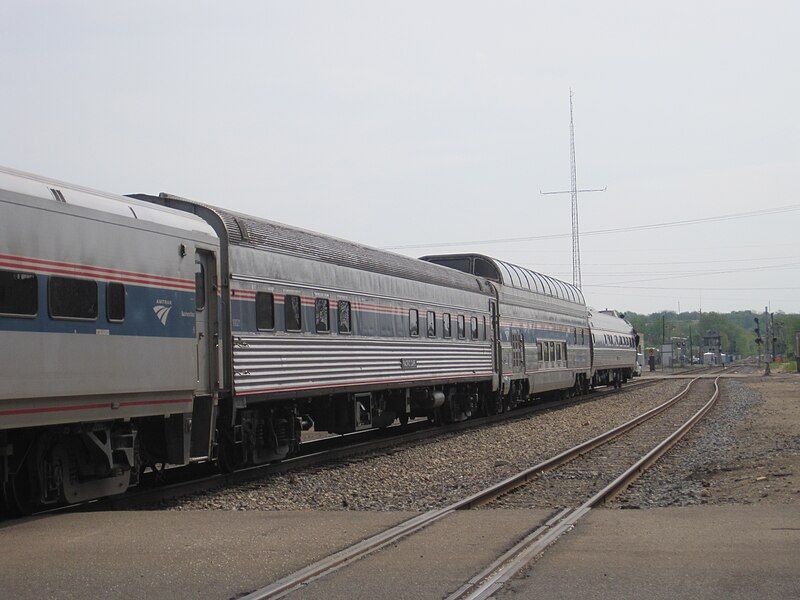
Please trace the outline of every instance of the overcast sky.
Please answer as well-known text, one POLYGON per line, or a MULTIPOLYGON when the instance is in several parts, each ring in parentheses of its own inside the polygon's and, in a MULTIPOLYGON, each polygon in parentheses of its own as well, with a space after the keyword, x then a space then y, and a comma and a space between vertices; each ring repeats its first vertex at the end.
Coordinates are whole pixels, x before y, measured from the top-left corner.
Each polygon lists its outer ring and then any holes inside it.
MULTIPOLYGON (((564 234, 548 240, 401 250, 411 255, 477 250, 571 281, 570 196, 540 196, 538 191, 569 188, 569 87, 574 89, 579 186, 609 188, 580 198, 580 228, 590 231, 745 212, 800 203, 800 78, 798 74, 800 2, 755 2, 325 2, 51 2, 4 0, 0 5, 0 164, 114 192, 169 192, 380 247, 564 234)), ((584 291, 590 305, 628 310, 727 310, 747 308, 800 311, 800 211, 704 224, 581 238, 584 291)))

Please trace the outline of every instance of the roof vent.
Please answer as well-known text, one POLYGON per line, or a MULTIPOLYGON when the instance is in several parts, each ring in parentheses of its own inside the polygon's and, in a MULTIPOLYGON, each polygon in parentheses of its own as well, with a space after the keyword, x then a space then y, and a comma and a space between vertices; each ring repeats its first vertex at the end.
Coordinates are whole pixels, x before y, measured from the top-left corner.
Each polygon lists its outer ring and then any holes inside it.
POLYGON ((53 188, 49 188, 54 198, 57 202, 66 203, 66 202, 65 198, 63 194, 60 190, 53 188))

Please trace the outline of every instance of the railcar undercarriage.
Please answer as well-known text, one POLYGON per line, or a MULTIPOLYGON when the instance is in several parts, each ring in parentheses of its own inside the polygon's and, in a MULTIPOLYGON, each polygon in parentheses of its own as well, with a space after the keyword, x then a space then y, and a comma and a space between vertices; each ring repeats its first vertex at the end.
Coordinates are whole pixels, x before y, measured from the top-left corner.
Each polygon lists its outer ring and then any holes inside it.
POLYGON ((38 506, 45 506, 63 503, 74 503, 125 492, 129 487, 138 483, 139 471, 139 444, 136 427, 132 423, 116 422, 72 424, 64 426, 5 432, 2 439, 2 492, 4 503, 9 510, 23 514, 38 506))

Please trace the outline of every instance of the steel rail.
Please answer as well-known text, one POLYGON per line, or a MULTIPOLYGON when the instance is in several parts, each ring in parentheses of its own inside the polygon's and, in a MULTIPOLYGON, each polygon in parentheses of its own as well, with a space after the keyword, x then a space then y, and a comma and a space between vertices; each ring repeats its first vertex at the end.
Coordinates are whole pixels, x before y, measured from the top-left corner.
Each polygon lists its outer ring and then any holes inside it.
POLYGON ((600 504, 608 501, 623 491, 683 438, 686 434, 714 405, 719 397, 719 376, 714 381, 714 392, 710 399, 685 422, 602 489, 576 508, 565 508, 510 549, 484 570, 447 598, 447 600, 483 600, 492 596, 509 580, 574 526, 576 522, 600 504))
MULTIPOLYGON (((269 600, 282 597, 350 563, 416 532, 460 510, 470 509, 495 499, 524 484, 534 476, 564 464, 616 438, 666 410, 684 397, 699 378, 693 378, 681 392, 659 405, 626 422, 538 464, 445 507, 425 512, 307 566, 243 597, 242 600, 269 600)), ((570 512, 567 508, 552 519, 552 526, 544 525, 527 537, 547 534, 558 522, 557 518, 570 512)))

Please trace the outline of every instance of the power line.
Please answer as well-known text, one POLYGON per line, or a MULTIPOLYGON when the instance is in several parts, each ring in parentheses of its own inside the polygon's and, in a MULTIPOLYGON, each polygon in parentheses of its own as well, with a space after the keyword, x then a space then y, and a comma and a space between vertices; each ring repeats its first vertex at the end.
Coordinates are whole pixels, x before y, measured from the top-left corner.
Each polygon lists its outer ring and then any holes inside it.
MULTIPOLYGON (((599 266, 603 267, 628 266, 676 265, 683 264, 689 265, 712 264, 720 263, 743 262, 770 261, 770 263, 775 260, 775 256, 764 257, 733 259, 703 260, 681 261, 662 261, 628 262, 585 263, 582 264, 585 266, 599 266)), ((542 266, 568 266, 567 263, 543 263, 537 262, 535 266, 527 265, 521 265, 535 269, 542 266)), ((800 256, 796 257, 793 256, 789 257, 780 257, 784 259, 800 259, 800 256)))
MULTIPOLYGON (((649 230, 729 220, 784 213, 800 210, 800 204, 794 204, 774 208, 751 211, 675 221, 630 226, 588 231, 583 233, 582 237, 596 236, 635 231, 649 230)), ((475 245, 484 245, 565 238, 571 237, 572 233, 566 234, 560 233, 543 235, 475 240, 470 240, 454 242, 441 242, 425 244, 415 244, 388 246, 381 248, 387 250, 418 249, 475 245)))
MULTIPOLYGON (((710 247, 691 247, 671 248, 656 246, 636 249, 636 253, 653 252, 663 253, 667 249, 672 251, 701 252, 711 251, 716 252, 723 249, 761 248, 790 247, 796 247, 797 243, 776 243, 772 244, 744 244, 728 246, 722 245, 710 247)), ((529 248, 523 249, 512 249, 503 249, 504 254, 514 253, 517 254, 528 254, 537 255, 554 253, 559 254, 571 253, 571 250, 556 249, 550 248, 533 249, 529 248)), ((624 254, 629 255, 631 252, 629 247, 614 249, 598 249, 592 250, 592 254, 604 253, 609 254, 624 254)))
POLYGON ((748 267, 730 270, 696 272, 688 274, 633 280, 614 282, 622 285, 626 285, 632 283, 638 283, 671 279, 695 276, 708 275, 735 273, 750 271, 777 270, 782 269, 793 268, 800 266, 800 262, 788 263, 781 265, 768 266, 748 267))

